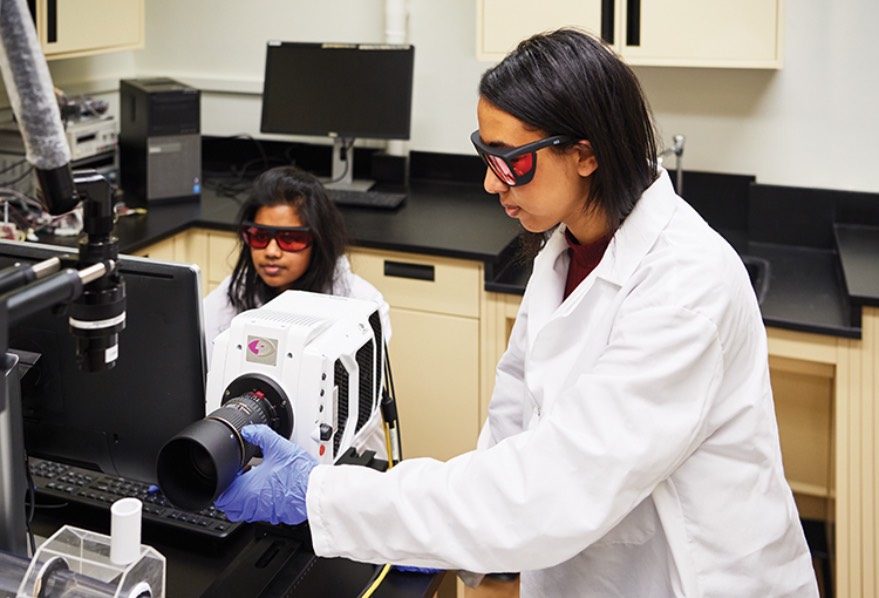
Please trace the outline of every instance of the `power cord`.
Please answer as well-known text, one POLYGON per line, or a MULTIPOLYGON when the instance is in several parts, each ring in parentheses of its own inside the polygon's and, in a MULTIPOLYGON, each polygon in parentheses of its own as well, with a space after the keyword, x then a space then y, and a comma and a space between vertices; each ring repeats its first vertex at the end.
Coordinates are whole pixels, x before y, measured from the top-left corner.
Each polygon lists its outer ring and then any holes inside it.
MULTIPOLYGON (((382 413, 389 470, 402 459, 400 432, 396 404, 396 399, 391 370, 387 344, 385 341, 384 346, 385 385, 382 391, 383 395, 380 408, 382 413)), ((382 566, 376 573, 366 589, 360 594, 359 598, 369 598, 382 583, 393 566, 389 563, 382 566)))
POLYGON ((26 523, 26 528, 31 554, 32 555, 36 554, 35 536, 31 526, 35 511, 35 506, 36 498, 34 488, 35 487, 32 475, 30 469, 27 455, 25 455, 25 468, 27 484, 26 499, 27 510, 26 523))
POLYGON ((337 177, 327 182, 326 184, 333 184, 345 180, 351 167, 351 159, 349 159, 349 155, 353 150, 356 139, 351 137, 348 143, 346 139, 342 139, 342 143, 340 155, 340 159, 344 161, 345 167, 344 171, 337 177))
POLYGON ((386 441, 388 445, 388 455, 389 465, 399 463, 402 459, 402 441, 401 437, 398 412, 396 406, 396 396, 387 343, 385 341, 384 346, 385 364, 385 385, 381 407, 383 419, 386 427, 386 441))

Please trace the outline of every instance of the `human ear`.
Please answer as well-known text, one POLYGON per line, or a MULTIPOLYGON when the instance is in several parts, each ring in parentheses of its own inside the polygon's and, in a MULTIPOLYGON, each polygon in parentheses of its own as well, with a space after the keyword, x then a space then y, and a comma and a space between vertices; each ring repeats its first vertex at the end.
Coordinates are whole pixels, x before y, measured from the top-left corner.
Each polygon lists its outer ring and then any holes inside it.
POLYGON ((588 177, 599 167, 593 150, 591 144, 588 140, 581 140, 574 145, 574 149, 577 153, 577 166, 578 174, 583 177, 588 177))

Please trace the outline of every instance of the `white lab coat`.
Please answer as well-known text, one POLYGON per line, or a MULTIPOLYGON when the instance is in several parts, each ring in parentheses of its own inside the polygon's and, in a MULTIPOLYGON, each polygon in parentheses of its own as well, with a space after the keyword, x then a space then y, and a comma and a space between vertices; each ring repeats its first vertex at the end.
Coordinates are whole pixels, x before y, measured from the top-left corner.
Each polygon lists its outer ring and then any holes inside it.
POLYGON ((766 339, 759 309, 740 257, 682 200, 676 196, 665 172, 646 192, 613 239, 598 267, 562 302, 568 260, 563 231, 558 229, 536 260, 507 351, 498 366, 496 385, 478 449, 444 463, 415 458, 382 475, 362 468, 320 466, 311 473, 306 505, 316 554, 361 560, 474 571, 521 571, 521 596, 720 597, 818 596, 816 582, 792 494, 784 478, 768 372, 766 339))

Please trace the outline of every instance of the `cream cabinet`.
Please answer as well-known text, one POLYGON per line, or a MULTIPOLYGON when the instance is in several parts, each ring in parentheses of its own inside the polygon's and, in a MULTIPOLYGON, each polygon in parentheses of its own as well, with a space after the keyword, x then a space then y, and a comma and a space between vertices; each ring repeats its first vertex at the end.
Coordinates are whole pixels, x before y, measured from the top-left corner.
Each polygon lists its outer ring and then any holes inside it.
POLYGON ((141 49, 144 45, 144 0, 45 0, 37 0, 30 5, 35 19, 37 34, 46 59, 78 57, 121 50, 141 49))
POLYGON ((567 25, 575 25, 598 35, 601 35, 602 10, 603 0, 544 0, 538 3, 530 0, 477 0, 477 57, 482 60, 499 61, 522 40, 536 33, 552 30, 567 25))
POLYGON ((482 263, 472 261, 358 248, 350 253, 352 270, 378 288, 391 308, 392 337, 389 344, 389 354, 400 422, 404 458, 428 456, 444 460, 475 448, 479 427, 480 339, 480 301, 484 284, 482 263))
POLYGON ((197 264, 200 269, 203 296, 218 286, 221 281, 232 272, 239 250, 237 237, 234 233, 195 228, 184 232, 158 242, 133 253, 133 255, 161 260, 197 264))
POLYGON ((204 238, 202 244, 206 252, 204 258, 205 262, 205 294, 216 288, 226 277, 232 273, 240 251, 239 241, 236 233, 228 232, 197 230, 204 238))
POLYGON ((783 0, 741 0, 734 2, 723 0, 646 0, 634 2, 618 0, 547 0, 538 7, 527 0, 477 0, 477 56, 483 60, 499 60, 514 47, 517 42, 532 34, 565 26, 579 27, 600 35, 630 64, 641 66, 725 67, 738 68, 780 68, 782 61, 782 26, 783 0))

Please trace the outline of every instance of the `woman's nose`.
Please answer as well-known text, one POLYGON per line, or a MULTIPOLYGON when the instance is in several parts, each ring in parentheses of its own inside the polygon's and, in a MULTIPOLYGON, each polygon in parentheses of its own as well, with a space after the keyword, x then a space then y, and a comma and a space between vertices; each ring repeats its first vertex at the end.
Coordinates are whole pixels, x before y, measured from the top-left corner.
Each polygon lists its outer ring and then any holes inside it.
POLYGON ((264 251, 269 255, 274 256, 279 256, 283 253, 281 249, 278 244, 276 239, 272 238, 269 243, 266 247, 264 251))
POLYGON ((505 191, 509 189, 509 186, 499 179, 490 168, 486 167, 486 172, 484 180, 484 187, 485 191, 491 194, 497 194, 505 191))

